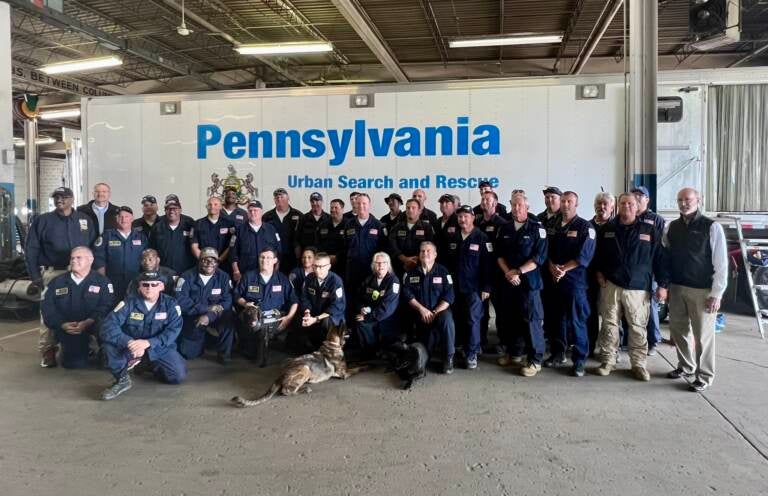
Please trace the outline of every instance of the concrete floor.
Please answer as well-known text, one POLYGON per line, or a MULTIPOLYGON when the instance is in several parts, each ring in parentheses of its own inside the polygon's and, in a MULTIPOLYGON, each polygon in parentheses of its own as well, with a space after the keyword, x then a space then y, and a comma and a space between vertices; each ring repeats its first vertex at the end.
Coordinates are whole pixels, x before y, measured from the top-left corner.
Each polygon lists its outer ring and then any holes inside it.
POLYGON ((727 331, 718 335, 718 375, 714 388, 704 394, 687 392, 684 382, 663 378, 675 360, 674 348, 664 345, 659 356, 650 358, 651 383, 637 383, 624 369, 607 378, 590 375, 578 380, 564 372, 547 370, 529 380, 484 361, 476 372, 461 370, 449 377, 433 374, 409 392, 398 391, 394 377, 378 369, 341 381, 317 385, 309 396, 276 399, 260 407, 238 410, 227 403, 234 394, 260 395, 276 376, 277 366, 259 370, 239 359, 226 369, 204 358, 191 363, 189 381, 177 388, 138 378, 133 390, 112 402, 97 401, 100 390, 110 382, 110 375, 100 370, 72 371, 39 368, 35 348, 35 323, 0 323, 0 495, 34 495, 321 495, 360 494, 617 495, 683 494, 768 495, 768 343, 759 339, 749 318, 729 315, 727 331))

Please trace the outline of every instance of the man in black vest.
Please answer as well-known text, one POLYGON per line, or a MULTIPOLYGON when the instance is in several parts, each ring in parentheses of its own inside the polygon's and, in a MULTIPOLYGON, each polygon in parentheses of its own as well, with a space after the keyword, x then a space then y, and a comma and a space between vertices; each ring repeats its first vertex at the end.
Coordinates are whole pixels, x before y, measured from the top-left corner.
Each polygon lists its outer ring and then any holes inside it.
POLYGON ((700 392, 706 390, 713 382, 715 370, 715 322, 722 296, 727 286, 728 265, 726 240, 722 226, 702 214, 700 210, 700 195, 694 188, 684 188, 678 192, 677 199, 678 207, 681 214, 680 218, 669 223, 662 241, 666 251, 665 261, 670 282, 669 301, 670 333, 677 349, 678 361, 677 368, 668 374, 669 378, 692 377, 695 373, 695 380, 690 386, 691 391, 700 392))
POLYGON ((94 199, 83 205, 77 207, 77 211, 89 217, 97 228, 99 235, 103 233, 105 229, 113 229, 117 228, 116 217, 118 213, 118 207, 110 202, 111 194, 111 187, 107 184, 102 182, 94 185, 93 196, 94 199))

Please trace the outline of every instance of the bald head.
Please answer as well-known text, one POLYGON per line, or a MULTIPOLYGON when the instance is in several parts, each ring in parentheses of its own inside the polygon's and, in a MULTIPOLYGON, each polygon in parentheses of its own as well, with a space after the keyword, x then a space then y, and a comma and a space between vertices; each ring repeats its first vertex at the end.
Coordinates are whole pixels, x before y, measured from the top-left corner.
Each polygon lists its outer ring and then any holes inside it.
POLYGON ((695 188, 687 187, 680 190, 677 195, 677 203, 680 213, 685 216, 693 215, 699 208, 700 204, 700 194, 695 188))

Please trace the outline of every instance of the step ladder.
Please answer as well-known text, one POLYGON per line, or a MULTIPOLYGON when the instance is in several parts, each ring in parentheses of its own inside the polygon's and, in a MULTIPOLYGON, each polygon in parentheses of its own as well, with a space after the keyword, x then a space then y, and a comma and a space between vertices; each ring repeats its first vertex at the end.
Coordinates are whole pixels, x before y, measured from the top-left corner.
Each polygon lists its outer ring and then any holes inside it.
POLYGON ((761 338, 765 339, 765 327, 768 320, 763 314, 764 311, 768 316, 768 309, 764 308, 760 308, 758 296, 758 292, 768 292, 768 285, 755 285, 752 270, 753 265, 749 260, 749 251, 757 248, 764 250, 768 250, 768 239, 745 238, 741 219, 737 217, 732 217, 736 224, 737 233, 748 285, 753 308, 761 338))

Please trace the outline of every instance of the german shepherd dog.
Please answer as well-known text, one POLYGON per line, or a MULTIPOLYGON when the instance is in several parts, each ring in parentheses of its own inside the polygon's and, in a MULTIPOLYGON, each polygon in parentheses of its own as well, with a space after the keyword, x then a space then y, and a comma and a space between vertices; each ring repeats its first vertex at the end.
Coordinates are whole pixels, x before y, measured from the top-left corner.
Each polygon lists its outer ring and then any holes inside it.
POLYGON ((238 396, 232 397, 231 402, 240 407, 247 407, 259 405, 271 399, 278 393, 287 396, 311 392, 309 385, 326 381, 333 377, 345 379, 365 369, 366 367, 348 368, 344 356, 343 348, 347 335, 347 326, 343 324, 339 326, 331 326, 325 340, 317 351, 289 360, 286 364, 281 374, 263 396, 254 400, 248 400, 238 396))
POLYGON ((427 367, 429 360, 429 355, 424 345, 418 342, 410 344, 400 341, 391 345, 385 353, 390 365, 390 369, 396 372, 401 381, 400 387, 404 390, 409 390, 415 381, 423 379, 427 374, 427 367))

